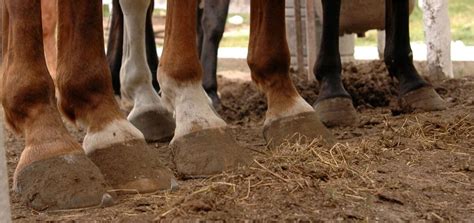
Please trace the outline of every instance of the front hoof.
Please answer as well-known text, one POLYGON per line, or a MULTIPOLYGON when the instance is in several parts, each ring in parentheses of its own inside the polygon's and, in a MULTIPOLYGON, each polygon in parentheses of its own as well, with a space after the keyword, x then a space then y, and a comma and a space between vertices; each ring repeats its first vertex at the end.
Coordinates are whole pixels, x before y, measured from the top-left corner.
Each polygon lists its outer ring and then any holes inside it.
POLYGON ((350 98, 332 98, 326 99, 318 102, 314 106, 314 108, 321 121, 328 127, 345 126, 351 126, 357 123, 358 121, 357 113, 354 107, 350 98))
POLYGON ((250 151, 239 145, 228 131, 226 128, 215 128, 213 129, 206 129, 191 133, 173 140, 170 146, 172 148, 177 171, 183 178, 190 178, 205 177, 211 175, 220 173, 226 170, 233 169, 248 164, 251 160, 251 156, 250 151))
POLYGON ((137 110, 133 109, 127 119, 138 129, 142 132, 147 142, 153 141, 164 142, 171 140, 174 134, 175 126, 175 121, 170 113, 164 109, 154 107, 150 108, 137 110))
POLYGON ((404 112, 412 112, 417 111, 422 112, 443 110, 447 108, 446 102, 440 97, 432 87, 423 87, 409 92, 400 97, 399 103, 401 108, 404 112))
POLYGON ((146 193, 155 192, 159 190, 173 189, 177 184, 172 172, 161 164, 157 152, 149 148, 147 144, 141 140, 133 140, 124 143, 116 144, 104 149, 98 149, 88 155, 93 162, 98 166, 108 183, 118 192, 131 193, 146 193))
POLYGON ((297 134, 306 137, 309 143, 316 138, 320 137, 324 140, 329 144, 334 144, 334 138, 330 131, 322 124, 318 116, 315 112, 306 112, 300 114, 275 120, 264 126, 263 133, 264 137, 266 141, 271 147, 278 146, 285 142, 285 141, 289 141, 294 143, 298 141, 298 137, 293 137, 297 134))
POLYGON ((111 195, 107 193, 107 185, 105 180, 99 169, 83 154, 70 154, 34 162, 18 172, 15 182, 15 190, 19 193, 22 200, 30 207, 38 211, 51 210, 73 209, 96 206, 109 206, 113 204, 113 199, 111 195))

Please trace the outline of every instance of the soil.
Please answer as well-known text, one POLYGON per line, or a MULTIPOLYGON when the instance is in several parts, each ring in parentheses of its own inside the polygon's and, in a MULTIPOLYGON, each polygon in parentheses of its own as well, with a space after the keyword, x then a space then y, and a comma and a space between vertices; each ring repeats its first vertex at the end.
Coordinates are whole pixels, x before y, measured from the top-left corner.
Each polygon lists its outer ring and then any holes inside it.
MULTIPOLYGON (((267 149, 262 134, 262 126, 266 105, 264 97, 248 79, 248 75, 244 78, 232 78, 246 72, 235 68, 243 62, 222 62, 229 67, 220 67, 219 75, 220 92, 223 105, 219 112, 232 128, 232 133, 240 144, 254 151, 254 160, 251 166, 205 178, 181 181, 179 189, 151 194, 120 195, 115 205, 107 208, 92 208, 66 211, 36 212, 23 206, 16 194, 12 193, 13 218, 16 222, 77 220, 84 221, 109 221, 128 222, 186 220, 243 220, 258 219, 275 220, 348 221, 441 221, 470 222, 474 217, 474 77, 432 81, 433 87, 450 104, 447 110, 429 113, 403 114, 397 108, 397 83, 390 78, 381 62, 358 64, 349 63, 344 66, 344 84, 352 96, 360 116, 358 126, 330 129, 340 142, 330 149, 320 145, 317 140, 310 143, 286 143, 275 149, 267 149)), ((11 177, 24 145, 23 140, 7 132, 6 142, 9 173, 11 177)), ((306 100, 313 104, 317 96, 317 83, 294 77, 297 86, 306 100)), ((151 142, 151 147, 159 151, 166 165, 174 169, 167 144, 151 142)), ((79 142, 83 139, 84 131, 68 127, 79 142)))

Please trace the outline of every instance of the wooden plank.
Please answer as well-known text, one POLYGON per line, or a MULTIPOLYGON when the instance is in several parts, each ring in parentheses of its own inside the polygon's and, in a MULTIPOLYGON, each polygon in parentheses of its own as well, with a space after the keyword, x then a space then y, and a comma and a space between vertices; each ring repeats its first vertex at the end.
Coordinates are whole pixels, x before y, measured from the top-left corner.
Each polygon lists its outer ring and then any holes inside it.
POLYGON ((319 47, 321 47, 317 45, 317 38, 316 15, 316 9, 315 0, 306 0, 306 42, 307 56, 308 72, 307 74, 308 80, 315 80, 315 76, 313 72, 317 56, 319 52, 319 47))

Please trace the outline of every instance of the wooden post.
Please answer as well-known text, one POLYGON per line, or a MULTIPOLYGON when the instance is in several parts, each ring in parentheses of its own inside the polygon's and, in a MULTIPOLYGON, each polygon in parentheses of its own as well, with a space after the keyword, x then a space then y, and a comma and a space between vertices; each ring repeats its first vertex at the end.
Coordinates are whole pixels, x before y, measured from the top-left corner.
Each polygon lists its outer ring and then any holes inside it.
POLYGON ((303 31, 301 15, 301 0, 294 0, 295 22, 296 35, 297 53, 297 61, 298 73, 299 75, 303 75, 305 69, 304 62, 304 54, 303 31))
POLYGON ((308 80, 312 81, 316 79, 313 71, 315 62, 319 53, 320 38, 318 35, 318 31, 316 18, 317 18, 316 6, 317 2, 321 3, 321 0, 306 0, 306 46, 307 52, 308 76, 308 80))
POLYGON ((423 14, 425 34, 427 49, 427 59, 428 69, 431 77, 436 78, 442 78, 446 77, 453 78, 453 68, 451 58, 451 40, 450 23, 448 13, 448 0, 425 0, 423 3, 423 14))
POLYGON ((385 42, 386 34, 385 30, 377 30, 377 46, 379 58, 381 60, 385 59, 384 58, 385 42))

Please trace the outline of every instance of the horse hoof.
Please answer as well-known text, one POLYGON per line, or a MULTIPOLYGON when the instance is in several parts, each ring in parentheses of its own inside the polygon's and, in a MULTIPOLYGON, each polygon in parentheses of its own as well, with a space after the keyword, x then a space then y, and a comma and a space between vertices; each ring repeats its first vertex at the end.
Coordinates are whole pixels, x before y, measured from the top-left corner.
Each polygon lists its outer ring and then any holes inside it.
POLYGON ((145 142, 141 140, 132 140, 130 141, 113 145, 108 148, 98 149, 88 154, 91 160, 98 166, 107 182, 118 192, 129 193, 146 193, 155 192, 159 190, 173 189, 177 184, 173 174, 170 170, 162 165, 157 153, 153 150, 149 148, 145 142))
POLYGON ((226 170, 237 168, 239 166, 243 166, 249 163, 251 156, 248 150, 238 144, 226 128, 215 128, 213 129, 207 129, 194 132, 188 134, 173 140, 170 146, 171 146, 173 153, 177 171, 182 178, 198 178, 220 173, 226 170))
POLYGON ((348 98, 332 98, 324 100, 318 102, 314 106, 314 108, 321 121, 328 127, 345 126, 352 126, 358 122, 358 118, 357 113, 352 103, 352 100, 348 98))
POLYGON ((409 92, 400 97, 399 103, 401 108, 404 112, 412 112, 416 111, 420 112, 435 111, 443 110, 447 108, 446 102, 440 97, 432 87, 423 87, 409 92))
POLYGON ((173 136, 175 128, 175 121, 170 113, 162 108, 153 107, 137 110, 135 109, 131 111, 130 115, 128 116, 128 120, 138 129, 142 132, 144 136, 146 141, 151 142, 166 142, 170 140, 173 136))
POLYGON ((315 112, 307 112, 296 115, 279 119, 272 122, 264 126, 263 133, 265 139, 269 146, 273 147, 278 146, 287 141, 291 143, 299 142, 301 143, 310 142, 319 137, 327 143, 332 145, 334 142, 334 138, 331 133, 321 122, 318 116, 315 112), (302 137, 296 137, 298 136, 304 136, 302 137), (303 142, 300 140, 305 140, 303 142))
POLYGON ((34 162, 18 172, 15 182, 15 190, 19 193, 22 200, 30 207, 38 211, 51 210, 73 209, 97 206, 109 206, 113 204, 113 199, 111 194, 107 193, 107 185, 105 180, 98 167, 91 162, 84 154, 69 154, 34 162))

